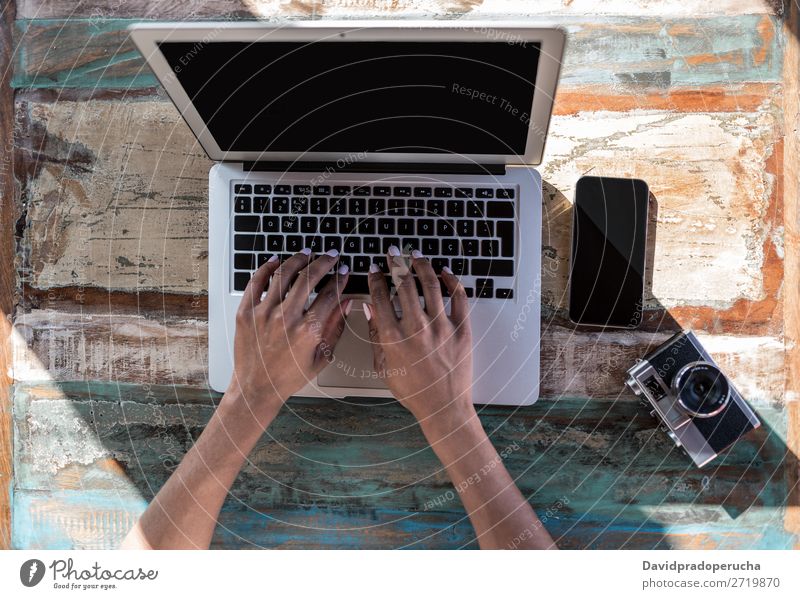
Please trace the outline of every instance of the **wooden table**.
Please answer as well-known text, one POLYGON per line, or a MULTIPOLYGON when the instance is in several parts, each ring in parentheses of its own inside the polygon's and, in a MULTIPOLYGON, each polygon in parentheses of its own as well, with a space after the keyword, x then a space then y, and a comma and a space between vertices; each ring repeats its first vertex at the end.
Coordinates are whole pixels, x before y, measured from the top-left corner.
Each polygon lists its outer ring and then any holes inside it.
MULTIPOLYGON (((603 2, 601 15, 592 15, 592 1, 419 0, 394 2, 221 0, 216 2, 3 0, 0 108, 1 207, 0 300, 3 309, 0 396, 0 545, 21 548, 114 548, 202 430, 218 397, 205 386, 207 341, 207 173, 210 163, 134 49, 124 27, 139 19, 368 17, 507 18, 564 25, 570 37, 544 164, 542 400, 526 409, 485 408, 481 417, 510 469, 561 546, 579 548, 792 548, 800 542, 797 453, 800 449, 800 259, 798 255, 798 101, 800 73, 797 6, 771 1, 629 0, 603 2), (564 317, 571 198, 576 178, 586 173, 645 178, 656 198, 645 323, 640 331, 599 334, 573 330, 564 317), (671 443, 621 381, 632 361, 682 327, 694 329, 761 415, 765 426, 708 469, 698 471, 671 443)), ((442 471, 407 413, 400 406, 298 399, 291 402, 259 444, 225 504, 214 547, 474 547, 473 532, 442 471)))

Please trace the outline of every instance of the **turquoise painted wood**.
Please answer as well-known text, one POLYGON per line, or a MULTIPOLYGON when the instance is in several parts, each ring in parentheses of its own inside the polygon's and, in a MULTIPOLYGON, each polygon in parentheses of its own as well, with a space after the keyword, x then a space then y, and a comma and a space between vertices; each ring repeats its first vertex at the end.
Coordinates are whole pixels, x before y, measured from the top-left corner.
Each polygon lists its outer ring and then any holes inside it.
MULTIPOLYGON (((484 408, 480 416, 496 447, 507 454, 506 465, 562 547, 667 547, 788 548, 797 540, 783 529, 782 515, 788 492, 783 473, 786 422, 782 411, 764 405, 759 411, 766 424, 707 470, 700 471, 659 431, 645 408, 634 401, 606 401, 560 397, 524 409, 484 408)), ((396 403, 381 404, 365 400, 349 402, 293 398, 258 445, 230 493, 214 543, 219 547, 473 547, 474 537, 460 503, 410 415, 396 403)), ((21 548, 107 547, 116 544, 173 470, 212 412, 216 395, 197 388, 72 382, 28 384, 15 388, 16 474, 14 509, 14 545, 21 548)))
MULTIPOLYGON (((651 19, 627 17, 579 17, 547 16, 537 17, 536 22, 564 27, 569 38, 561 79, 561 86, 611 85, 621 89, 666 88, 749 82, 780 82, 782 75, 782 31, 780 18, 766 15, 748 15, 732 17, 651 19)), ((157 85, 157 81, 128 37, 126 28, 137 19, 72 19, 68 20, 22 20, 17 22, 17 37, 20 43, 16 55, 17 61, 12 84, 20 88, 145 88, 157 85)))

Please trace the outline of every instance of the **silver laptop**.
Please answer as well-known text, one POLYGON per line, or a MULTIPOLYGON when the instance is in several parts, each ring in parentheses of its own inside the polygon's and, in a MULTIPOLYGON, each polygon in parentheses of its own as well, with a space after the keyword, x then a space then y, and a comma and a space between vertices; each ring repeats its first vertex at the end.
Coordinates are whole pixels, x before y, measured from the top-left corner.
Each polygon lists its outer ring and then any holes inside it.
MULTIPOLYGON (((459 275, 469 294, 474 348, 474 402, 482 404, 529 405, 538 398, 540 332, 541 177, 532 166, 541 162, 564 45, 562 30, 483 22, 311 22, 282 23, 151 23, 132 26, 132 38, 210 158, 216 162, 209 174, 209 385, 222 392, 231 380, 235 313, 250 275, 273 254, 288 256, 307 246, 320 253, 335 247, 351 269, 346 295, 368 298, 367 273, 371 262, 383 263, 389 245, 423 251, 437 271, 446 265, 459 275)), ((356 302, 331 364, 298 395, 390 397, 380 373, 375 372, 361 302, 356 302)))

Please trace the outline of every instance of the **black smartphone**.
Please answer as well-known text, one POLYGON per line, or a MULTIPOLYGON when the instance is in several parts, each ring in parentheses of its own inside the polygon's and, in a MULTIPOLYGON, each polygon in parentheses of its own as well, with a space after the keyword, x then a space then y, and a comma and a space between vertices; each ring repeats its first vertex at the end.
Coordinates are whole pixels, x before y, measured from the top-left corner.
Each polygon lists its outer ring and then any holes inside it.
POLYGON ((578 180, 575 192, 569 285, 569 319, 576 324, 608 327, 635 328, 641 324, 643 303, 649 189, 644 180, 586 176, 578 180))

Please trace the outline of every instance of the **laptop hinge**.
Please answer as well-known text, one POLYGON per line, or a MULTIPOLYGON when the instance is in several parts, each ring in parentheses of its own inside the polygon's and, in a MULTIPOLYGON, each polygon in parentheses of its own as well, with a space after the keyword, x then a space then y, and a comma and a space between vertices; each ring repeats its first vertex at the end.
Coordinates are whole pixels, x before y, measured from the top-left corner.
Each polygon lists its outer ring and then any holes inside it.
POLYGON ((353 163, 316 161, 294 162, 264 161, 249 162, 245 161, 242 165, 245 171, 307 172, 350 173, 390 173, 413 174, 453 174, 504 175, 506 171, 505 164, 499 163, 476 164, 458 163, 379 163, 371 162, 353 163))

